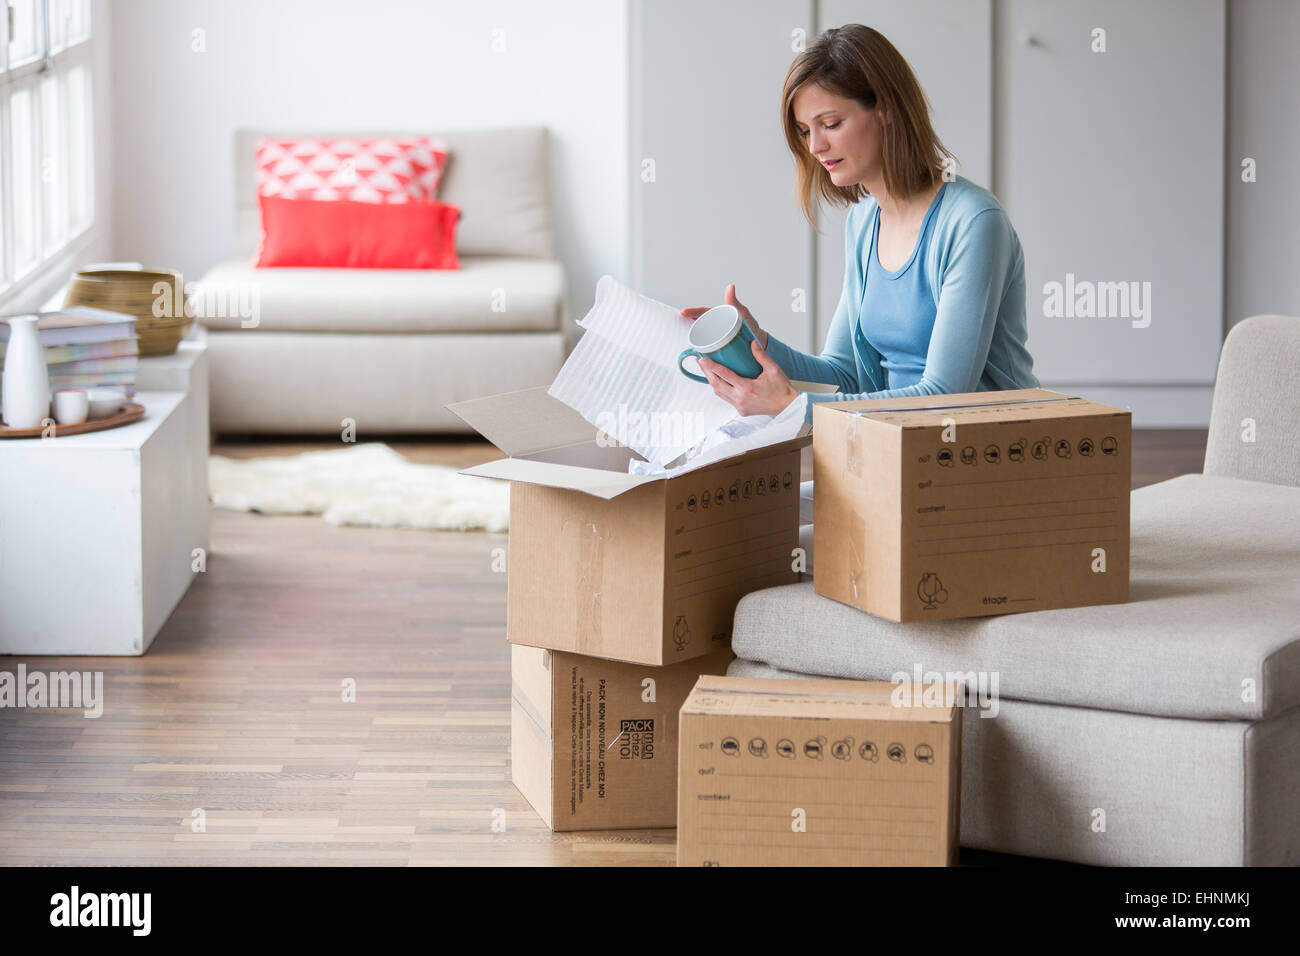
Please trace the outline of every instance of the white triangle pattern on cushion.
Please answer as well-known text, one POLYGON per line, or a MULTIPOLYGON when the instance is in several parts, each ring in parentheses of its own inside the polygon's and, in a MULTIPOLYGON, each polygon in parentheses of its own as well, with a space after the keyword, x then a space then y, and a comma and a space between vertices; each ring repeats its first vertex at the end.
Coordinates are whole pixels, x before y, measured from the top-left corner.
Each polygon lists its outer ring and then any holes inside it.
POLYGON ((258 194, 283 198, 346 200, 383 203, 435 200, 449 151, 445 141, 435 136, 404 136, 372 139, 283 139, 263 138, 257 146, 258 194))

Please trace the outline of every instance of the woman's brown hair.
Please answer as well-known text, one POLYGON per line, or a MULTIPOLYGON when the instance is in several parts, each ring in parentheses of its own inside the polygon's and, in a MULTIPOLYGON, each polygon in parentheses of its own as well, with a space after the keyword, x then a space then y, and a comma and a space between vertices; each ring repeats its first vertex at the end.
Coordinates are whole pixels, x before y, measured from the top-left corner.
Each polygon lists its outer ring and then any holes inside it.
POLYGON ((891 120, 880 129, 884 185, 891 195, 904 198, 931 187, 944 170, 946 160, 956 160, 939 139, 931 123, 930 104, 911 67, 894 46, 880 32, 858 23, 824 30, 790 65, 782 92, 782 121, 787 142, 796 160, 797 177, 795 193, 809 222, 817 229, 815 193, 835 206, 847 206, 858 201, 869 192, 860 184, 842 187, 834 184, 824 166, 812 155, 797 127, 794 112, 794 97, 806 84, 814 84, 834 94, 856 100, 865 110, 879 106, 889 112, 891 120))

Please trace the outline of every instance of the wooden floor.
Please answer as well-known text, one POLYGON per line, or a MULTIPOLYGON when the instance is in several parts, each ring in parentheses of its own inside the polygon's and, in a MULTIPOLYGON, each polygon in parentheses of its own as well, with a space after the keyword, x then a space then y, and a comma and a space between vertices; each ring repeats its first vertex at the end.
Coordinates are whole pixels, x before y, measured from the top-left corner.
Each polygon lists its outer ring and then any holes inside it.
MULTIPOLYGON (((491 549, 505 546, 505 535, 335 528, 316 517, 277 517, 213 510, 209 561, 143 658, 2 658, 0 669, 103 671, 105 714, 92 720, 70 710, 0 710, 0 864, 672 864, 673 830, 551 835, 509 781, 509 658, 504 629, 505 576, 491 571, 491 549), (344 681, 355 681, 356 702, 343 702, 344 681)), ((1135 434, 1134 487, 1202 469, 1205 431, 1146 431, 1135 434)), ((491 447, 477 442, 391 442, 413 460, 461 466, 494 457, 491 447)), ((217 455, 250 456, 337 447, 337 442, 277 440, 215 444, 217 455)), ((963 850, 962 863, 1023 865, 1036 862, 963 850)))

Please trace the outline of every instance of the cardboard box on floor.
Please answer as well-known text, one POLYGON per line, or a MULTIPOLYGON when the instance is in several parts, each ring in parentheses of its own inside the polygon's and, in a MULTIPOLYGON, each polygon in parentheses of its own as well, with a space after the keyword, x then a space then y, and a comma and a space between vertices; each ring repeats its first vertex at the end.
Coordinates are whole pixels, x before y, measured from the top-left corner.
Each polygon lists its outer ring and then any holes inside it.
POLYGON ((678 865, 779 866, 953 865, 958 859, 960 811, 961 699, 954 684, 912 688, 896 707, 894 683, 879 681, 726 678, 702 676, 681 708, 678 823, 678 865))
POLYGON ((894 621, 909 622, 1124 602, 1129 599, 1129 514, 1131 471, 1131 412, 1041 388, 817 404, 814 413, 814 586, 817 593, 894 621))
POLYGON ((511 481, 507 601, 507 637, 513 643, 659 666, 691 659, 729 645, 734 607, 748 591, 797 581, 800 449, 812 441, 806 436, 759 448, 669 479, 627 474, 633 450, 599 442, 596 428, 540 387, 447 406, 509 456, 462 472, 511 481))
POLYGON ((596 829, 673 827, 676 823, 678 710, 700 674, 723 674, 733 657, 729 648, 661 669, 518 645, 512 647, 511 779, 551 829, 559 831, 596 829))

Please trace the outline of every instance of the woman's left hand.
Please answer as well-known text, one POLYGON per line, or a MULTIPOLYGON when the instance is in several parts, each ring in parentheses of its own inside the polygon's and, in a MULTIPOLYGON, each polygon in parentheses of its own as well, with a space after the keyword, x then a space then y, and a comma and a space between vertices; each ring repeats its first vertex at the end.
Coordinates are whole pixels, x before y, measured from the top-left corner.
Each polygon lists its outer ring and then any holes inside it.
POLYGON ((800 395, 785 374, 755 340, 751 345, 751 351, 762 368, 761 374, 753 379, 742 376, 721 364, 701 357, 698 364, 715 393, 729 403, 743 416, 762 414, 776 416, 800 395))

